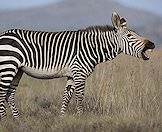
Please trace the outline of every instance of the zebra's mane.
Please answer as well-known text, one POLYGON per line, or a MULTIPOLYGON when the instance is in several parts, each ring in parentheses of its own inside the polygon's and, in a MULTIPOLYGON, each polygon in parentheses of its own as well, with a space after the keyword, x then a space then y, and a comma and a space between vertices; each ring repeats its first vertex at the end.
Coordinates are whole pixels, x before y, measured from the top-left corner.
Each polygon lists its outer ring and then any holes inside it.
POLYGON ((109 31, 113 31, 116 29, 112 26, 108 25, 97 25, 95 26, 90 26, 84 29, 81 29, 81 31, 90 31, 99 30, 103 32, 109 31))

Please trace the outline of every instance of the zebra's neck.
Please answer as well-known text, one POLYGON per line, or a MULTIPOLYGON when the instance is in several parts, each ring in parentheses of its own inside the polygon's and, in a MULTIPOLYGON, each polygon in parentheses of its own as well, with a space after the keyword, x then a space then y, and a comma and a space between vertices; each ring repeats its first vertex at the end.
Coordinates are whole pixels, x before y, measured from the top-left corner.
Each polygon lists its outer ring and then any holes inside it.
POLYGON ((111 31, 103 32, 98 31, 95 39, 98 41, 93 40, 96 42, 95 45, 97 59, 97 63, 101 63, 106 61, 114 59, 119 53, 121 53, 119 44, 118 43, 118 36, 116 34, 115 30, 111 31))

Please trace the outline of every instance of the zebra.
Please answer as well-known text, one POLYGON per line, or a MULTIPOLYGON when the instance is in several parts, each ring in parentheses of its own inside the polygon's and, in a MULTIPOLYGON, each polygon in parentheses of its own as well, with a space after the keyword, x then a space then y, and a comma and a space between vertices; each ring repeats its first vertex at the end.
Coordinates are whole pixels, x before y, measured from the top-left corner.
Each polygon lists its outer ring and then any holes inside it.
POLYGON ((12 112, 13 118, 18 118, 20 114, 15 104, 14 96, 15 96, 16 89, 23 74, 25 73, 30 76, 40 79, 49 79, 65 77, 67 78, 67 83, 64 91, 62 104, 60 112, 62 116, 66 114, 66 110, 69 103, 72 97, 73 93, 75 93, 76 100, 77 104, 77 114, 83 114, 83 107, 82 103, 84 98, 84 92, 85 82, 89 75, 93 72, 96 65, 100 63, 112 60, 119 54, 122 53, 146 60, 150 60, 146 52, 148 50, 153 50, 155 47, 154 43, 147 39, 138 35, 138 34, 128 28, 126 20, 117 13, 113 11, 112 16, 112 26, 94 26, 87 28, 79 30, 68 31, 52 32, 34 31, 19 29, 13 29, 6 31, 0 35, 0 117, 2 118, 6 115, 6 111, 5 102, 7 102, 12 112))

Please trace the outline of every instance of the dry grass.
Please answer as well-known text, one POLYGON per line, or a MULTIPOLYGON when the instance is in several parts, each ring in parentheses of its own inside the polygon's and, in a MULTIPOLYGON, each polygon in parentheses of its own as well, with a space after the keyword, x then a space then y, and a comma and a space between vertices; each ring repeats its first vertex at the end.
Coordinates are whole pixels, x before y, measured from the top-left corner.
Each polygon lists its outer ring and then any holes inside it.
POLYGON ((25 76, 22 79, 17 91, 16 98, 18 107, 21 113, 21 122, 18 122, 13 119, 9 110, 7 118, 0 122, 0 132, 37 132, 49 132, 53 131, 62 132, 84 132, 107 132, 111 131, 116 132, 158 132, 162 131, 161 121, 162 117, 161 110, 162 112, 161 100, 162 94, 161 90, 162 86, 162 51, 159 50, 151 54, 152 59, 146 62, 132 57, 121 55, 115 60, 97 66, 95 71, 88 79, 86 85, 86 93, 84 103, 84 107, 85 111, 83 116, 81 117, 74 116, 75 110, 75 101, 73 99, 68 110, 68 114, 65 118, 60 118, 59 115, 64 87, 66 82, 65 79, 45 80, 47 81, 38 80, 25 76))

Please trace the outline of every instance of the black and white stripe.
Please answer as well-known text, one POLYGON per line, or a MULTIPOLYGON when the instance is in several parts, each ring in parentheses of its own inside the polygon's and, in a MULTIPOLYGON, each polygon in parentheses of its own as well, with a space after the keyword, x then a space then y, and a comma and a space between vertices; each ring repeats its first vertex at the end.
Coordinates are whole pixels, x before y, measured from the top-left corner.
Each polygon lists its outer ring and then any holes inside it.
POLYGON ((123 20, 124 24, 120 27, 123 28, 123 32, 119 31, 119 25, 116 24, 117 19, 114 17, 118 17, 117 14, 113 14, 113 23, 114 27, 106 26, 88 28, 84 30, 72 31, 54 32, 50 32, 32 31, 16 29, 10 30, 4 33, 0 37, 0 75, 1 79, 0 84, 0 116, 2 117, 6 115, 4 103, 7 101, 12 111, 14 117, 18 117, 19 113, 15 105, 14 97, 15 91, 24 72, 33 77, 43 79, 47 79, 59 77, 67 77, 67 84, 65 88, 64 93, 61 111, 61 114, 64 115, 67 106, 71 98, 74 91, 75 91, 77 102, 77 107, 78 113, 82 113, 83 110, 82 105, 82 101, 84 97, 84 90, 85 82, 86 78, 90 75, 97 64, 105 61, 114 59, 119 53, 123 52, 137 57, 141 57, 140 55, 144 47, 143 40, 133 32, 125 29, 123 25, 127 25, 123 20), (134 35, 127 35, 131 33, 134 35))

